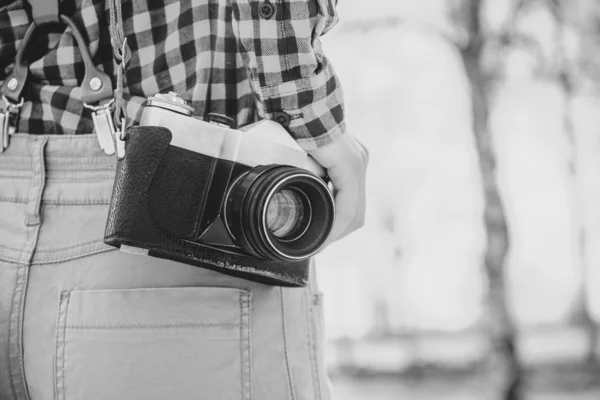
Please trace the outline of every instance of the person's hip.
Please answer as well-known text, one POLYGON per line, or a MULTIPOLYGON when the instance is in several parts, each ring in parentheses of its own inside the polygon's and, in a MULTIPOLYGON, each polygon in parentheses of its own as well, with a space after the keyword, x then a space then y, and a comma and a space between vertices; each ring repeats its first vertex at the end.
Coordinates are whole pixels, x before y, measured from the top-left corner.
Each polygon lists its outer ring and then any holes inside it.
POLYGON ((255 283, 180 263, 119 252, 103 243, 103 235, 112 189, 116 160, 100 151, 95 135, 58 136, 34 135, 13 135, 7 151, 0 156, 0 398, 63 399, 130 398, 301 399, 327 398, 322 355, 323 344, 321 298, 314 283, 306 289, 285 289, 255 283))

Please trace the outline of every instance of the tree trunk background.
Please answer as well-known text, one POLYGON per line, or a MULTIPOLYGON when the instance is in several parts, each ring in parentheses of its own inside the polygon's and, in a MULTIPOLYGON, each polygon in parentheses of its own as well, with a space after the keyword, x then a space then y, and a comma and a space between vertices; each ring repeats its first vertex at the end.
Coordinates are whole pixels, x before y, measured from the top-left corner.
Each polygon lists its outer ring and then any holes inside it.
POLYGON ((570 174, 575 207, 575 221, 577 225, 578 262, 581 273, 581 285, 574 313, 574 321, 584 327, 588 340, 588 345, 586 361, 591 365, 597 364, 596 349, 598 345, 598 331, 590 312, 588 302, 589 298, 587 280, 589 273, 589 269, 586 244, 587 244, 587 235, 583 208, 584 204, 579 172, 580 168, 577 134, 572 115, 572 101, 575 94, 574 79, 574 72, 567 55, 565 40, 567 24, 567 5, 563 0, 555 3, 557 23, 556 36, 556 42, 558 69, 558 84, 561 89, 563 98, 563 113, 562 118, 563 130, 569 142, 570 148, 570 158, 568 162, 568 169, 570 174))
POLYGON ((509 247, 509 239, 504 207, 499 192, 496 175, 496 158, 489 126, 489 100, 490 82, 482 67, 482 56, 485 40, 480 23, 481 0, 465 0, 463 7, 468 42, 461 50, 461 56, 471 89, 472 125, 478 155, 484 198, 484 220, 486 235, 486 247, 484 261, 484 272, 488 282, 488 288, 486 305, 487 315, 486 327, 490 338, 491 352, 488 366, 500 381, 500 398, 504 400, 523 400, 522 385, 522 369, 518 359, 516 347, 516 329, 508 309, 505 276, 505 262, 509 247))

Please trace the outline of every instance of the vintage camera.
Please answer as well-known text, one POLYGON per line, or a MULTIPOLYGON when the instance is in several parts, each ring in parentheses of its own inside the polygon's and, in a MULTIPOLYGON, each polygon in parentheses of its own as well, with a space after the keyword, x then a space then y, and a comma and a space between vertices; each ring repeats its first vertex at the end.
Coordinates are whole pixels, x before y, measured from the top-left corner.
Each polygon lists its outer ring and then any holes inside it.
POLYGON ((323 169, 299 147, 283 127, 273 121, 263 120, 240 129, 231 129, 232 121, 225 116, 210 114, 207 122, 192 116, 194 109, 174 93, 150 96, 142 113, 139 126, 131 129, 126 142, 126 157, 119 162, 105 239, 106 243, 119 247, 123 250, 182 261, 269 284, 303 287, 308 281, 308 260, 325 245, 334 224, 334 200, 323 169))

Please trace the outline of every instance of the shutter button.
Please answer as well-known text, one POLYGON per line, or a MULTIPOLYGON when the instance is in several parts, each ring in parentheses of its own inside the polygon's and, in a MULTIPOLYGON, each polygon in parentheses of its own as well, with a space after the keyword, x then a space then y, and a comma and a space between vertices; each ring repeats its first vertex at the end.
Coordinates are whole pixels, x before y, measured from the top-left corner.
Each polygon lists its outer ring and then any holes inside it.
POLYGON ((278 111, 273 113, 273 119, 281 125, 285 127, 289 126, 291 120, 290 116, 286 113, 282 111, 278 111))
POLYGON ((269 2, 264 2, 259 5, 259 13, 261 17, 265 19, 269 19, 274 15, 275 11, 275 7, 269 2))

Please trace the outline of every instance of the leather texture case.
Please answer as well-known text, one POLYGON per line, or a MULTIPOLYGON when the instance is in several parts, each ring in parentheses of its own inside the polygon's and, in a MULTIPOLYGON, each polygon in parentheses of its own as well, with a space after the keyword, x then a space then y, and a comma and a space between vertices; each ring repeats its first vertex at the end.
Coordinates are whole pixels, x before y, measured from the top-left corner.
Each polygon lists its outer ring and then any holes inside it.
MULTIPOLYGON (((191 187, 187 197, 172 205, 184 209, 170 213, 169 204, 159 202, 156 192, 174 193, 173 188, 164 187, 165 164, 173 157, 183 156, 177 154, 178 148, 169 145, 172 135, 168 129, 161 127, 144 126, 130 128, 127 135, 126 148, 126 156, 118 162, 115 180, 104 239, 105 243, 117 247, 126 245, 148 250, 148 255, 185 263, 254 281, 270 285, 299 287, 308 285, 309 273, 309 260, 288 263, 272 261, 220 251, 189 240, 189 233, 194 230, 192 226, 195 212, 199 204, 204 201, 203 194, 191 187), (162 187, 157 187, 156 181, 160 181, 162 187), (172 220, 165 218, 169 214, 173 216, 172 220)), ((186 171, 201 170, 209 167, 200 159, 189 157, 185 159, 186 171)), ((180 181, 171 181, 175 184, 182 185, 180 181)))

